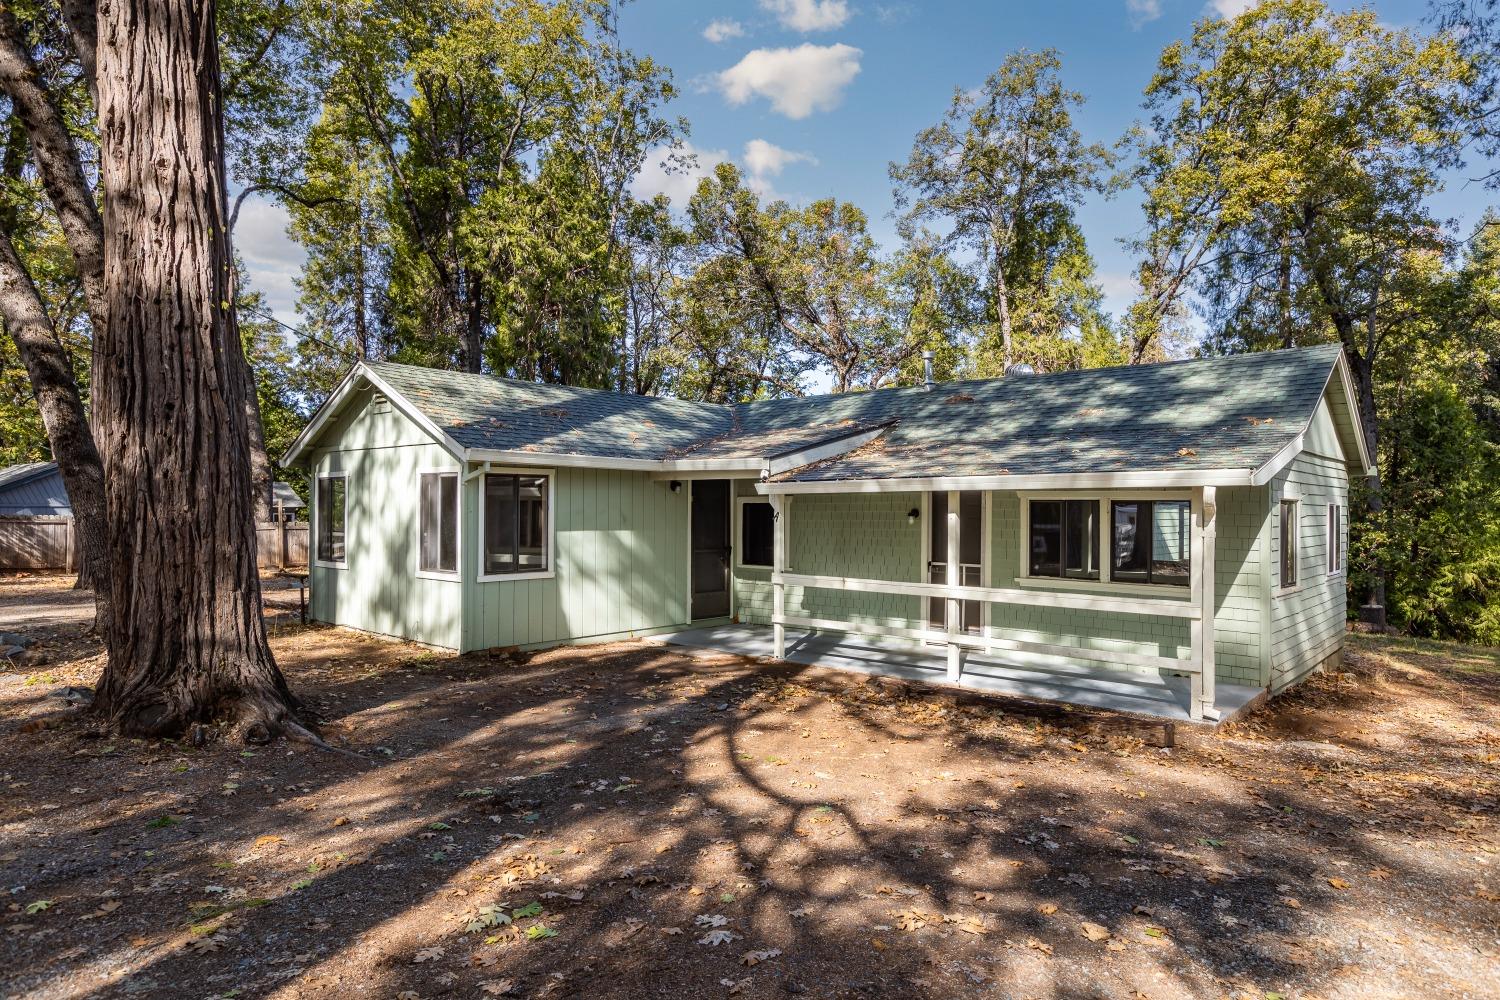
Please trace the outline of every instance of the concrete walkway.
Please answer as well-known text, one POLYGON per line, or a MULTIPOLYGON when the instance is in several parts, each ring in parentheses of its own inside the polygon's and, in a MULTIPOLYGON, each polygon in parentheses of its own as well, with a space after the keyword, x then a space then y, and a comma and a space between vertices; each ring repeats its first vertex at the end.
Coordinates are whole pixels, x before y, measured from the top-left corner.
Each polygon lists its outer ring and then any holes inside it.
MULTIPOLYGON (((1179 722, 1189 722, 1189 679, 1075 664, 1035 666, 995 656, 969 654, 959 686, 1009 696, 1111 710, 1179 722)), ((946 684, 946 656, 942 649, 896 639, 787 628, 786 661, 939 684, 946 684)), ((774 647, 771 627, 740 624, 694 628, 657 637, 668 644, 716 650, 754 657, 771 657, 774 647)), ((1261 701, 1266 693, 1258 688, 1220 683, 1215 693, 1222 723, 1244 713, 1261 701)))

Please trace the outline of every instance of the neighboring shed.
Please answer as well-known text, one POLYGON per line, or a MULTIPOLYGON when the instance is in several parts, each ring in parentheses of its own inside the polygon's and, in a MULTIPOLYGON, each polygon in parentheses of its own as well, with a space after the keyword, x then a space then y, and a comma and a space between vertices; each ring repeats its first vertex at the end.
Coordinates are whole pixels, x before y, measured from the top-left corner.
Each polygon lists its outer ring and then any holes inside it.
POLYGON ((809 661, 817 649, 836 665, 1089 704, 1100 698, 1193 719, 1221 717, 1337 658, 1343 645, 1348 481, 1374 473, 1342 353, 1334 346, 1153 365, 1031 375, 724 406, 555 386, 382 363, 356 366, 283 459, 311 470, 313 497, 312 615, 323 620, 461 650, 602 640, 695 628, 703 642, 809 661))
POLYGON ((56 462, 47 461, 20 464, 0 469, 0 517, 72 516, 72 509, 56 462))

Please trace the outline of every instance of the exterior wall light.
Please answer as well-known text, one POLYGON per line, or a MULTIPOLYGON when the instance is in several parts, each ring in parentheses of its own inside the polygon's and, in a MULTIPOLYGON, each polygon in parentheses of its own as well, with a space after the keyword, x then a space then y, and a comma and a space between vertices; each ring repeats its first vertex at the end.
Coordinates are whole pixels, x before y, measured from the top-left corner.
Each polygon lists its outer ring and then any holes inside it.
POLYGON ((674 481, 670 481, 669 488, 672 493, 676 494, 682 491, 682 481, 672 480, 674 481))
POLYGON ((913 525, 916 524, 919 518, 920 514, 919 508, 914 507, 908 511, 907 516, 908 523, 913 525))

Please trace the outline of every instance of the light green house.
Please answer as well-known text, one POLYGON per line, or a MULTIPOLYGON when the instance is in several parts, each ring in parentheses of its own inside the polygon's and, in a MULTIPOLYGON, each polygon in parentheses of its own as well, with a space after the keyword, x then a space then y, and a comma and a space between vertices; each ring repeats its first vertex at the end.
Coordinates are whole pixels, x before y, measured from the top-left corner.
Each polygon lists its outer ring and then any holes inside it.
POLYGON ((1334 346, 1143 366, 1040 374, 724 406, 530 383, 383 363, 358 365, 283 458, 308 468, 313 483, 311 617, 459 651, 600 641, 672 633, 706 644, 1089 704, 1103 690, 1131 709, 1135 691, 1166 692, 1186 718, 1218 718, 1339 658, 1345 633, 1348 482, 1374 473, 1343 354, 1334 346))

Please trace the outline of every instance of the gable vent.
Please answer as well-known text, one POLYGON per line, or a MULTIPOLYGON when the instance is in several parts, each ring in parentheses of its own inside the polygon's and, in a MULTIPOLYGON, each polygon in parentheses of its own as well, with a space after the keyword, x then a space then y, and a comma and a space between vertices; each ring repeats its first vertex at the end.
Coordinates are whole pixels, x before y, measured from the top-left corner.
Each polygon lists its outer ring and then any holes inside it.
POLYGON ((370 407, 372 412, 377 413, 385 413, 390 411, 391 407, 389 398, 381 393, 376 393, 372 395, 370 407))

